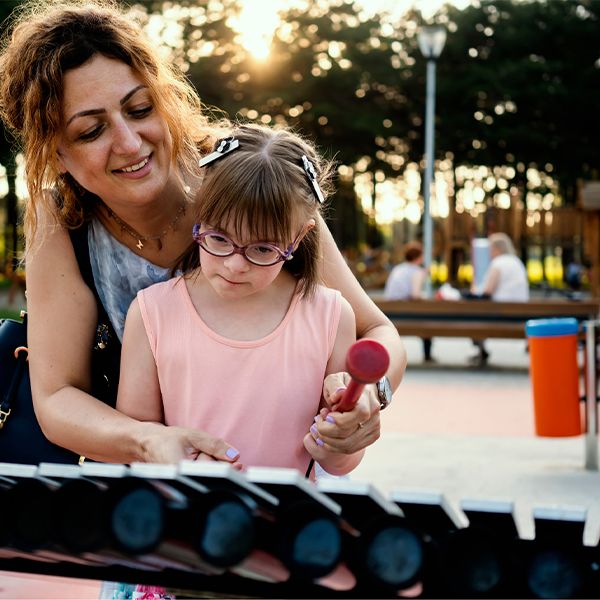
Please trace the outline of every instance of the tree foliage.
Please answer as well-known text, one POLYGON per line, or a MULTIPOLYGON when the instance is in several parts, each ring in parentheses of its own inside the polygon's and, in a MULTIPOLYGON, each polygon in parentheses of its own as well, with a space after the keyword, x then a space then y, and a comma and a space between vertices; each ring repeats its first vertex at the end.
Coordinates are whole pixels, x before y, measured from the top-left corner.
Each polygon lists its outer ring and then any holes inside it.
MULTIPOLYGON (((395 20, 384 14, 366 18, 355 4, 342 0, 316 0, 286 11, 276 32, 269 60, 260 63, 242 46, 229 18, 241 10, 240 0, 146 0, 128 3, 168 58, 181 67, 217 116, 223 112, 232 118, 272 123, 287 122, 317 141, 323 151, 356 173, 363 171, 389 178, 401 177, 407 164, 421 161, 424 147, 425 62, 417 47, 417 31, 425 19, 416 8, 395 20)), ((600 35, 600 2, 593 0, 481 0, 462 10, 447 4, 432 19, 448 28, 448 38, 437 69, 436 157, 452 157, 453 165, 514 165, 522 170, 533 164, 558 179, 566 201, 572 201, 577 178, 597 178, 600 165, 600 121, 595 114, 600 102, 600 63, 596 45, 600 35)), ((340 181, 336 210, 356 215, 351 181, 340 181)), ((6 16, 18 1, 0 2, 0 18, 6 16)), ((0 160, 5 165, 10 146, 1 139, 0 160)))
MULTIPOLYGON (((600 3, 589 0, 558 2, 538 0, 486 0, 461 10, 447 4, 434 18, 449 28, 446 46, 438 62, 436 136, 437 157, 452 156, 454 165, 533 165, 557 177, 567 201, 572 201, 576 179, 598 177, 600 121, 594 117, 594 108, 600 105, 600 67, 596 41, 600 33, 600 3)), ((189 63, 189 76, 207 102, 225 110, 230 116, 253 117, 273 122, 286 121, 319 141, 341 163, 381 171, 388 177, 402 176, 403 166, 422 157, 425 83, 425 62, 417 47, 416 32, 425 19, 414 9, 394 24, 384 18, 364 18, 353 3, 336 1, 311 3, 286 13, 275 37, 270 61, 261 64, 239 46, 225 19, 204 22, 186 42, 186 52, 193 54, 199 45, 212 41, 218 51, 189 63)), ((230 11, 238 10, 234 0, 227 5, 230 11)), ((190 34, 195 28, 188 23, 185 30, 190 34)))
MULTIPOLYGON (((5 0, 0 3, 0 33, 3 33, 8 26, 11 20, 11 15, 14 15, 15 8, 20 4, 19 0, 5 0)), ((10 141, 10 137, 3 124, 0 120, 0 164, 7 165, 12 159, 12 151, 10 141)))
MULTIPOLYGON (((19 237, 18 232, 18 215, 16 189, 16 169, 14 141, 0 119, 0 164, 5 166, 8 186, 8 191, 3 200, 6 217, 4 227, 4 257, 0 257, 0 272, 7 270, 13 271, 16 269, 19 237)), ((5 0, 0 3, 0 32, 3 32, 10 22, 11 17, 20 3, 18 0, 5 0)))
POLYGON ((573 190, 576 179, 599 177, 600 157, 597 141, 600 137, 600 121, 595 114, 600 102, 600 65, 597 44, 600 34, 600 3, 592 1, 545 2, 494 0, 460 11, 449 6, 445 12, 453 30, 439 63, 439 107, 438 144, 441 150, 452 151, 456 164, 533 164, 557 177, 568 200, 573 200, 573 190))

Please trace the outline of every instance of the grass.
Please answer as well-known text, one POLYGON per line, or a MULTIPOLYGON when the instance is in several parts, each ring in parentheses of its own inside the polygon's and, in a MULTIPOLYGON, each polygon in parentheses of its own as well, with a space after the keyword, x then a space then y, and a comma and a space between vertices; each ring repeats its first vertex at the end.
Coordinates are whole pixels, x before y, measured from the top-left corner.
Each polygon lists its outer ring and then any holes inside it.
POLYGON ((18 320, 20 320, 20 309, 2 308, 0 308, 0 319, 4 319, 8 318, 18 320))

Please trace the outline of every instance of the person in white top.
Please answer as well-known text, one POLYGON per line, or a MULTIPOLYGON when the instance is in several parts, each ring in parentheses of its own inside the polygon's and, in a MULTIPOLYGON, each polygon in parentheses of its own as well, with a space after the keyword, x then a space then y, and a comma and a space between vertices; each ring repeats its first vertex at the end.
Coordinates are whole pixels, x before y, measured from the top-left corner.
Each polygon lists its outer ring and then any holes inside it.
MULTIPOLYGON (((405 261, 395 266, 391 271, 386 282, 384 290, 384 299, 389 300, 396 300, 419 299, 423 297, 423 287, 426 275, 426 271, 423 265, 423 252, 422 245, 417 241, 407 243, 404 249, 405 261)), ((431 352, 432 342, 431 338, 422 338, 423 344, 424 358, 425 362, 432 362, 431 352)))
MULTIPOLYGON (((522 262, 516 255, 513 243, 508 235, 504 233, 495 233, 489 236, 491 261, 481 289, 476 291, 484 297, 490 297, 493 301, 525 302, 529 301, 529 284, 526 269, 522 262)), ((474 341, 479 348, 479 354, 471 358, 480 364, 485 364, 489 356, 482 341, 474 341)))

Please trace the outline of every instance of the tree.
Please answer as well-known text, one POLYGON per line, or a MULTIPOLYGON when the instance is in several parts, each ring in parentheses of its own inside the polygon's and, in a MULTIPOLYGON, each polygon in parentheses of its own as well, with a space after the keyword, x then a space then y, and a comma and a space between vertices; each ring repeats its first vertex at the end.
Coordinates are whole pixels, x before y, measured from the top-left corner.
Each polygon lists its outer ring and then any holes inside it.
MULTIPOLYGON (((407 164, 421 162, 424 146, 425 62, 417 47, 417 29, 425 21, 419 10, 412 10, 393 23, 386 14, 365 18, 355 4, 340 0, 316 0, 286 11, 276 32, 269 61, 258 62, 244 49, 228 18, 241 10, 240 0, 171 0, 127 0, 161 50, 184 71, 217 117, 224 111, 229 117, 271 123, 287 122, 317 141, 322 150, 353 174, 365 172, 375 187, 380 179, 401 177, 407 164)), ((483 0, 462 10, 446 4, 433 19, 449 28, 447 43, 437 65, 436 158, 452 157, 454 165, 512 165, 521 178, 525 169, 533 164, 558 179, 565 201, 573 202, 576 179, 597 177, 600 166, 600 121, 594 115, 600 103, 600 66, 596 52, 600 18, 600 2, 594 0, 546 1, 483 0)), ((340 180, 333 208, 340 214, 355 214, 342 203, 354 202, 348 182, 340 180)), ((341 242, 353 241, 358 229, 337 224, 341 242)), ((8 144, 0 144, 0 162, 6 165, 11 155, 8 144)), ((0 2, 0 17, 6 15, 19 1, 0 2)))
MULTIPOLYGON (((235 49, 236 39, 228 37, 218 56, 205 56, 190 65, 189 76, 206 100, 223 108, 230 116, 272 123, 286 122, 317 141, 322 149, 339 163, 358 170, 379 171, 388 176, 398 176, 405 161, 397 158, 406 154, 406 144, 409 100, 399 91, 402 78, 398 73, 400 66, 396 40, 387 38, 381 22, 377 19, 362 19, 356 6, 343 2, 321 2, 290 10, 283 17, 274 39, 271 55, 267 63, 258 62, 242 48, 235 49)), ((349 202, 344 185, 337 185, 341 192, 334 199, 334 213, 347 214, 348 210, 340 205, 349 202)), ((355 242, 356 229, 345 231, 341 225, 337 230, 339 242, 355 242)), ((214 26, 198 34, 197 39, 205 41, 214 26)), ((188 45, 188 53, 194 54, 193 43, 188 45)))
MULTIPOLYGON (((182 2, 168 5, 200 10, 201 19, 189 13, 183 26, 185 44, 175 52, 175 61, 184 61, 189 76, 206 102, 224 109, 229 116, 274 123, 287 121, 318 141, 321 147, 343 165, 370 173, 374 184, 377 171, 390 179, 402 175, 405 164, 421 161, 424 147, 425 62, 417 47, 416 32, 425 19, 414 9, 392 25, 385 15, 367 19, 361 16, 356 5, 337 0, 308 3, 283 15, 268 63, 257 62, 240 45, 223 15, 240 10, 235 0, 228 0, 220 13, 208 11, 208 3, 182 2)), ((600 122, 592 116, 600 101, 599 70, 595 53, 600 3, 587 0, 565 2, 486 0, 462 10, 447 5, 434 18, 449 27, 449 36, 438 66, 437 158, 452 156, 454 165, 514 165, 524 187, 524 169, 532 164, 558 178, 564 199, 572 203, 577 178, 598 176, 599 152, 597 144, 600 122)), ((154 10, 164 5, 154 1, 154 10)))
POLYGON ((600 150, 597 143, 600 135, 600 123, 595 114, 600 103, 600 66, 596 49, 600 28, 600 3, 586 0, 564 2, 489 0, 462 10, 446 6, 445 13, 453 28, 439 63, 439 109, 438 152, 453 151, 455 164, 514 165, 535 165, 556 177, 567 202, 574 202, 576 179, 598 177, 600 150))
MULTIPOLYGON (((16 153, 12 137, 6 129, 2 121, 0 121, 0 162, 6 169, 8 191, 4 199, 6 214, 6 223, 4 229, 4 240, 5 256, 2 261, 9 264, 0 264, 0 271, 5 271, 10 264, 10 270, 15 270, 17 265, 18 243, 18 213, 16 189, 16 153)), ((0 35, 4 35, 10 21, 9 17, 20 3, 18 0, 6 0, 0 3, 0 35)))

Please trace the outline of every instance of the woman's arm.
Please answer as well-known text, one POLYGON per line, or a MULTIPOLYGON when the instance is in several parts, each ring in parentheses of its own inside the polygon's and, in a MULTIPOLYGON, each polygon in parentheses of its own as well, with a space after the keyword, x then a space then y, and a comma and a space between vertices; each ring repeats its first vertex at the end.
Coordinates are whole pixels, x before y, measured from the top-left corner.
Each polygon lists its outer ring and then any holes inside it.
POLYGON ((171 462, 183 458, 194 449, 205 452, 223 460, 235 459, 226 456, 228 445, 201 432, 166 427, 155 423, 141 423, 117 411, 90 395, 91 350, 97 319, 97 311, 94 296, 82 279, 68 233, 46 217, 40 219, 38 234, 45 236, 28 257, 26 271, 27 291, 29 360, 34 407, 43 432, 52 442, 95 460, 126 463, 137 461, 171 462))
POLYGON ((321 218, 320 226, 323 242, 323 248, 322 271, 325 284, 329 287, 340 290, 342 294, 351 305, 356 317, 356 327, 358 337, 375 339, 384 345, 390 354, 390 367, 387 374, 394 390, 399 386, 406 367, 406 352, 395 327, 368 296, 352 273, 342 256, 329 230, 321 218))
MULTIPOLYGON (((305 447, 314 459, 329 473, 335 475, 343 475, 354 469, 360 462, 364 454, 364 445, 357 450, 350 453, 344 452, 344 445, 349 437, 362 434, 360 423, 360 415, 368 412, 368 400, 363 396, 359 400, 360 407, 346 413, 334 412, 329 412, 329 405, 327 401, 331 402, 332 398, 328 397, 322 403, 324 410, 325 420, 319 415, 304 440, 305 447), (336 424, 331 423, 332 418, 336 424)), ((356 327, 354 314, 350 305, 346 300, 342 298, 340 319, 333 350, 326 369, 326 375, 340 372, 345 370, 346 355, 351 345, 356 339, 356 327)), ((340 391, 333 397, 338 399, 340 391)))

